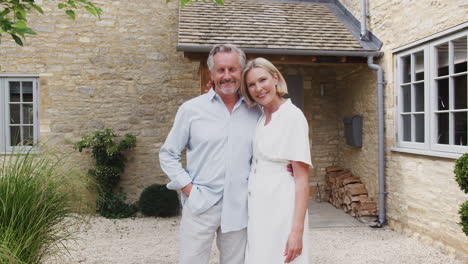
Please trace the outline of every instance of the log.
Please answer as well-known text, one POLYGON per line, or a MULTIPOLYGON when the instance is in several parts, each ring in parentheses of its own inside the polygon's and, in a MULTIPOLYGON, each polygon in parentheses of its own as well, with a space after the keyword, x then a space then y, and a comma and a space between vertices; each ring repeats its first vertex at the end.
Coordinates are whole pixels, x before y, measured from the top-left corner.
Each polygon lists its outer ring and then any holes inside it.
POLYGON ((367 195, 368 193, 364 185, 365 184, 360 184, 357 183, 353 184, 349 184, 344 187, 346 189, 346 193, 350 195, 350 196, 365 195, 363 194, 367 195))
POLYGON ((358 210, 358 216, 378 216, 378 211, 376 210, 358 210))
POLYGON ((352 172, 349 172, 342 174, 336 177, 335 179, 335 183, 339 186, 343 186, 343 181, 348 178, 353 177, 351 173, 352 172))
POLYGON ((348 178, 347 178, 343 180, 343 185, 347 185, 353 183, 362 183, 359 177, 353 176, 348 178))
POLYGON ((376 210, 377 208, 376 204, 375 203, 370 201, 365 201, 367 202, 361 202, 360 205, 360 210, 376 210))
POLYGON ((368 199, 367 195, 365 194, 362 195, 352 196, 351 199, 353 202, 360 202, 364 200, 368 199))
POLYGON ((335 167, 327 167, 326 170, 327 173, 331 172, 335 172, 343 170, 341 169, 343 168, 335 167))
POLYGON ((343 200, 345 204, 351 204, 352 202, 351 198, 349 198, 351 197, 346 195, 343 200))

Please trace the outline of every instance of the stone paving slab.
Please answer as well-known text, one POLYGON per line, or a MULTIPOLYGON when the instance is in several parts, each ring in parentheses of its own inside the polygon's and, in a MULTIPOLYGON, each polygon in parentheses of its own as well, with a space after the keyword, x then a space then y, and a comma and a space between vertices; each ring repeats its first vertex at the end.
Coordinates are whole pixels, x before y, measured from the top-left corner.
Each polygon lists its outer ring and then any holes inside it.
POLYGON ((340 227, 362 227, 367 226, 348 214, 341 210, 339 210, 331 205, 330 203, 326 202, 319 203, 311 201, 309 204, 309 228, 317 228, 340 227))

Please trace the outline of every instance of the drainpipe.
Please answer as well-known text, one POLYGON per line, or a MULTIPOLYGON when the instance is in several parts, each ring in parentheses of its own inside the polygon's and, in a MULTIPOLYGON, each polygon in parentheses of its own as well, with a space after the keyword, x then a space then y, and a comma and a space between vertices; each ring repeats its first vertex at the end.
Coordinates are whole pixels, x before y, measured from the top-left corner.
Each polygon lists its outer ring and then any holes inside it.
POLYGON ((378 113, 378 133, 379 131, 378 140, 378 174, 379 196, 379 213, 378 220, 377 224, 372 227, 382 227, 385 222, 385 183, 384 170, 385 166, 384 153, 384 112, 383 77, 383 71, 379 64, 373 64, 373 56, 367 56, 368 67, 377 71, 377 91, 378 113))
POLYGON ((369 40, 367 28, 367 15, 366 4, 366 0, 361 0, 361 17, 360 26, 361 28, 360 39, 365 41, 369 40))

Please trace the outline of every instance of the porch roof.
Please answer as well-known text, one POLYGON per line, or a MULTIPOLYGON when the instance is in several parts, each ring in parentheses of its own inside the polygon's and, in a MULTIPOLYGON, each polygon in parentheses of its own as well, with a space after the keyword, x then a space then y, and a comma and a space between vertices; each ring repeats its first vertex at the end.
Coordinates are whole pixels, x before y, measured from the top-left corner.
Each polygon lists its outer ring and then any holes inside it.
POLYGON ((214 44, 231 43, 242 48, 248 53, 308 55, 321 54, 352 56, 356 53, 364 56, 368 53, 373 53, 379 50, 381 42, 371 34, 371 41, 363 41, 359 39, 360 30, 358 21, 338 3, 334 1, 318 0, 261 1, 247 0, 226 0, 225 6, 215 6, 210 1, 204 2, 196 2, 192 5, 189 4, 179 10, 178 50, 188 52, 208 52, 214 44))

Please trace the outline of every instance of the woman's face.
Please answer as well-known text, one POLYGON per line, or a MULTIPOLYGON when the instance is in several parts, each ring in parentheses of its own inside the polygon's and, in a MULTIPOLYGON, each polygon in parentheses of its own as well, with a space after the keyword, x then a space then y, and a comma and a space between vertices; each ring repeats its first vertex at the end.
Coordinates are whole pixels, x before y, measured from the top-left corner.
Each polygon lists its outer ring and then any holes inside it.
POLYGON ((275 75, 271 75, 269 72, 262 68, 253 68, 246 74, 246 78, 245 82, 249 93, 254 100, 259 104, 263 106, 267 106, 275 100, 280 98, 276 90, 276 86, 278 83, 278 77, 275 75))

